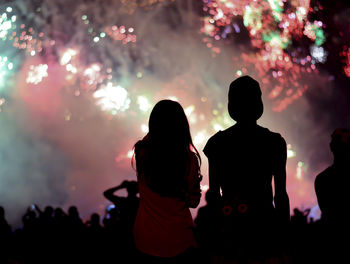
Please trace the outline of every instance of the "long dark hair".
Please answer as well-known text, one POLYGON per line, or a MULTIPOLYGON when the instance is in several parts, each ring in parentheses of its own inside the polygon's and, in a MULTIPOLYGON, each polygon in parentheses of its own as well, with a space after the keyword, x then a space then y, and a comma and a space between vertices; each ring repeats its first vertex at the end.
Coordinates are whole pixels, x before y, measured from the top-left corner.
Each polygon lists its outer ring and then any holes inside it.
POLYGON ((195 154, 197 166, 199 172, 201 161, 200 156, 192 141, 188 120, 182 107, 179 103, 171 100, 161 100, 154 106, 149 119, 149 132, 144 138, 135 144, 134 149, 136 164, 136 168, 138 176, 143 173, 147 185, 151 190, 164 196, 173 196, 178 197, 182 195, 186 189, 186 177, 189 172, 191 155, 195 154))

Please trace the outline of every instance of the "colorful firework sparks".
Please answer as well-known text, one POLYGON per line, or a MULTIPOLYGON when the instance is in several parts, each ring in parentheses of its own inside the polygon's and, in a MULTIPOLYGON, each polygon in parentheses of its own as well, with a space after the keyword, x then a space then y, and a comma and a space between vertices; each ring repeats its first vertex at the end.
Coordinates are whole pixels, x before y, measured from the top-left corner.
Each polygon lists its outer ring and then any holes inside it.
POLYGON ((97 100, 96 104, 101 107, 102 110, 110 112, 114 115, 121 111, 124 111, 128 109, 130 105, 131 100, 128 96, 128 93, 126 89, 120 86, 119 85, 115 86, 110 82, 108 82, 107 85, 102 86, 102 87, 93 93, 93 97, 97 99, 97 100))
POLYGON ((342 53, 341 51, 341 55, 344 59, 343 58, 344 62, 344 65, 343 70, 346 76, 350 78, 350 47, 346 47, 346 45, 343 49, 342 53))
POLYGON ((14 22, 15 22, 17 18, 15 15, 11 16, 10 13, 12 12, 12 8, 10 7, 8 7, 4 13, 0 16, 0 39, 5 40, 10 34, 11 29, 14 29, 14 22))
POLYGON ((40 64, 36 66, 32 65, 30 66, 29 71, 27 76, 26 81, 28 84, 33 84, 35 85, 39 83, 44 79, 42 78, 48 77, 48 72, 47 74, 48 66, 47 64, 40 64))
POLYGON ((5 98, 0 98, 0 113, 2 110, 2 105, 4 105, 6 101, 5 98))
MULTIPOLYGON (((147 120, 150 110, 157 100, 167 98, 178 101, 183 105, 190 124, 194 143, 199 150, 203 148, 206 141, 213 133, 231 126, 233 122, 227 113, 221 80, 249 74, 259 80, 268 98, 268 103, 276 111, 282 111, 297 100, 308 88, 307 84, 322 65, 330 60, 328 44, 330 40, 323 30, 329 29, 322 18, 312 16, 321 6, 311 8, 309 0, 204 0, 204 18, 197 1, 173 0, 112 1, 108 7, 97 1, 48 1, 31 1, 18 0, 10 2, 13 7, 0 6, 0 111, 11 105, 12 90, 21 89, 22 93, 16 93, 25 99, 29 109, 40 109, 33 116, 46 111, 53 112, 53 119, 60 119, 78 130, 81 122, 89 122, 87 116, 94 111, 102 111, 109 128, 103 127, 99 130, 110 129, 115 123, 124 122, 118 129, 122 130, 124 126, 133 131, 125 141, 118 142, 118 149, 114 153, 117 165, 121 167, 134 155, 128 141, 148 132, 147 120), (14 72, 20 72, 24 80, 20 88, 6 81, 14 72), (215 71, 202 65, 220 64, 223 61, 229 73, 215 71), (62 12, 62 2, 73 8, 71 12, 62 12), (202 22, 202 28, 196 27, 194 22, 202 22), (200 64, 195 61, 201 55, 200 64), (49 110, 55 102, 55 110, 49 110), (196 37, 200 29, 202 34, 196 37)), ((290 165, 295 179, 301 182, 306 181, 306 162, 290 165)), ((341 54, 343 61, 343 71, 350 79, 350 49, 346 45, 341 54)), ((300 151, 288 145, 288 158, 292 163, 302 159, 300 151)))
MULTIPOLYGON (((120 41, 124 44, 131 42, 135 43, 136 41, 136 35, 131 33, 135 32, 133 27, 127 28, 123 25, 119 26, 119 28, 116 24, 111 26, 107 26, 105 27, 105 31, 99 32, 99 33, 94 30, 94 27, 90 26, 89 26, 88 30, 88 34, 92 36, 92 39, 94 43, 98 43, 99 41, 107 36, 116 41, 120 41)), ((82 15, 81 19, 85 25, 89 25, 90 23, 89 19, 87 15, 82 15)))
POLYGON ((9 73, 13 68, 13 63, 8 60, 8 57, 4 56, 0 56, 0 89, 4 84, 4 82, 7 77, 9 73))
POLYGON ((303 94, 308 87, 299 83, 302 75, 317 73, 316 63, 325 63, 327 53, 321 45, 325 42, 324 25, 321 21, 307 21, 308 15, 311 9, 309 0, 292 1, 272 0, 248 1, 228 0, 212 1, 204 0, 204 11, 208 14, 203 20, 202 32, 208 36, 203 39, 208 48, 212 48, 214 53, 219 53, 219 49, 215 45, 215 41, 227 38, 233 34, 239 34, 244 30, 248 32, 253 51, 243 50, 241 57, 244 66, 235 73, 238 78, 247 69, 255 68, 262 82, 271 86, 270 97, 274 102, 274 111, 281 111, 303 94), (305 54, 304 50, 300 51, 295 43, 304 36, 314 43, 310 48, 310 54, 305 54), (239 20, 243 16, 243 30, 239 26, 239 20), (288 89, 283 87, 294 87, 288 89))
POLYGON ((121 0, 121 2, 124 6, 126 8, 127 12, 131 14, 134 13, 137 8, 151 9, 152 8, 158 4, 160 4, 164 2, 173 2, 177 0, 121 0))
POLYGON ((118 26, 114 25, 113 26, 105 28, 105 31, 108 36, 117 41, 122 41, 123 44, 126 44, 130 42, 136 43, 136 35, 134 34, 130 34, 134 32, 134 28, 130 27, 132 28, 125 29, 127 28, 124 26, 120 26, 118 29, 118 26))

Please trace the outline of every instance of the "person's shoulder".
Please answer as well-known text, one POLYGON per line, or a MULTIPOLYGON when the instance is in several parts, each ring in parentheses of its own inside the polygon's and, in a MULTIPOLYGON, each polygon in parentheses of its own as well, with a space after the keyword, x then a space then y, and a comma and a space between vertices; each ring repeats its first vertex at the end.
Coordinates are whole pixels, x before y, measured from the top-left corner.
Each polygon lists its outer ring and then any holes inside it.
POLYGON ((212 136, 209 138, 205 146, 203 151, 207 156, 210 155, 211 152, 215 151, 216 148, 221 146, 222 144, 226 142, 226 139, 229 133, 228 131, 232 128, 231 127, 225 130, 221 130, 217 132, 212 136))
POLYGON ((286 145, 286 141, 285 140, 281 134, 277 132, 274 132, 265 127, 259 126, 260 131, 271 141, 276 144, 281 145, 286 145))
POLYGON ((333 169, 332 166, 331 166, 327 168, 318 174, 315 179, 315 185, 322 184, 322 182, 323 182, 329 178, 332 173, 333 169))

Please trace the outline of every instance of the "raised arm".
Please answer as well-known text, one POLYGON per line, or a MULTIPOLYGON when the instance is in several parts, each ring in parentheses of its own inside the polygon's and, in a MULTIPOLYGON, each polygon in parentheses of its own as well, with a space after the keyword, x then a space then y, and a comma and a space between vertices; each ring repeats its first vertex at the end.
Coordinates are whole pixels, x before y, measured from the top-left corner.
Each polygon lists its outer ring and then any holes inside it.
POLYGON ((287 149, 285 140, 281 137, 279 140, 277 150, 277 156, 274 168, 274 176, 275 194, 274 201, 277 215, 281 223, 288 223, 290 220, 290 210, 289 199, 286 188, 286 169, 287 153, 287 149))
POLYGON ((108 189, 103 193, 104 197, 110 201, 115 204, 119 204, 122 198, 114 194, 117 191, 121 189, 126 188, 128 181, 125 180, 119 185, 115 187, 108 189))

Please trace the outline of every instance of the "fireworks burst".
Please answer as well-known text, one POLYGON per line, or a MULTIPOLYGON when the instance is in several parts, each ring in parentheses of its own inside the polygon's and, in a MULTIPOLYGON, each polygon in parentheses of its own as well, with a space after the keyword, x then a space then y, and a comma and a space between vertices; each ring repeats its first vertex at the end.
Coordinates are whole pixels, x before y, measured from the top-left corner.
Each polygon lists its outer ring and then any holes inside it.
POLYGON ((93 93, 94 98, 98 99, 96 105, 100 106, 103 111, 108 111, 112 113, 112 114, 116 114, 121 111, 124 111, 128 109, 130 105, 130 100, 128 96, 128 93, 126 89, 118 85, 119 86, 114 86, 110 81, 109 83, 93 93))

